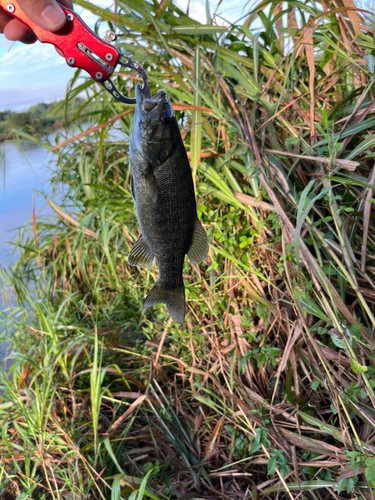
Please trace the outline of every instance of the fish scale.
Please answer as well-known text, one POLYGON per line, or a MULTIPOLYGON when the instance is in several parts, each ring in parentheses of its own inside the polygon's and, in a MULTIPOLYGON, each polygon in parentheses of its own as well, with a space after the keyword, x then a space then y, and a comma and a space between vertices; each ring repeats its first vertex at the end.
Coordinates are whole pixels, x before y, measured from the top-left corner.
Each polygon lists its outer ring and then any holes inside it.
POLYGON ((145 300, 144 307, 149 307, 160 303, 165 304, 171 317, 182 324, 185 316, 185 296, 182 272, 186 253, 192 262, 199 263, 207 257, 208 247, 207 235, 197 218, 194 188, 190 166, 175 116, 165 92, 161 91, 154 97, 149 98, 142 93, 142 88, 137 84, 136 91, 137 103, 130 142, 130 157, 132 192, 135 203, 141 235, 129 254, 129 264, 148 267, 153 264, 155 257, 159 272, 159 278, 145 300))
MULTIPOLYGON (((138 218, 141 231, 154 254, 159 270, 159 281, 169 287, 173 284, 182 284, 182 273, 184 257, 189 248, 194 230, 194 216, 196 209, 193 184, 191 180, 191 172, 183 169, 183 156, 180 163, 174 164, 169 160, 155 171, 155 175, 159 196, 155 204, 149 203, 149 199, 140 196, 141 201, 137 207, 138 218)), ((143 189, 141 182, 135 191, 137 200, 137 191, 143 189)))

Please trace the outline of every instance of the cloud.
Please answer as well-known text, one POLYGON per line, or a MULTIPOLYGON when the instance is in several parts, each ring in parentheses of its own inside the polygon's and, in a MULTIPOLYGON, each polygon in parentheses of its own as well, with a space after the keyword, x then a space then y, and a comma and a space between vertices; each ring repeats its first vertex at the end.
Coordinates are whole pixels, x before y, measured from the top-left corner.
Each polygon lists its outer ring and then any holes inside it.
MULTIPOLYGON (((192 1, 189 5, 189 16, 193 19, 203 24, 207 24, 206 10, 203 2, 196 1, 192 1)), ((177 0, 176 5, 181 10, 186 13, 187 12, 188 0, 177 0)))
MULTIPOLYGON (((217 25, 227 25, 234 22, 241 17, 247 12, 250 11, 250 2, 246 2, 246 0, 224 0, 220 5, 219 9, 217 11, 217 0, 209 0, 210 10, 210 15, 216 17, 215 21, 217 25)), ((192 0, 189 5, 189 16, 193 19, 205 24, 207 23, 206 8, 206 4, 205 0, 192 0)), ((176 4, 183 12, 187 13, 188 0, 177 0, 176 4)))
POLYGON ((64 59, 57 54, 52 46, 37 42, 34 46, 25 46, 19 43, 14 44, 9 51, 0 59, 0 110, 8 109, 17 110, 23 110, 36 103, 50 101, 64 97, 67 83, 74 73, 73 69, 68 67, 64 59))
POLYGON ((0 111, 6 110, 10 109, 14 111, 25 111, 31 106, 38 103, 44 102, 48 103, 53 101, 62 99, 65 96, 67 83, 64 82, 59 84, 47 85, 49 84, 28 86, 27 92, 20 92, 20 88, 4 88, 0 89, 0 111))
POLYGON ((0 60, 4 57, 13 43, 14 42, 8 41, 5 37, 5 36, 0 34, 0 60))
MULTIPOLYGON (((25 45, 18 42, 14 43, 7 40, 4 35, 0 34, 0 110, 9 109, 17 111, 24 110, 38 102, 48 102, 65 97, 67 84, 74 74, 74 70, 67 65, 65 59, 59 56, 51 44, 42 44, 38 42, 32 45, 25 45)), ((85 22, 93 29, 98 18, 94 14, 76 6, 76 11, 85 22)), ((103 8, 110 8, 113 4, 113 0, 96 0, 95 4, 103 8)), ((103 30, 102 36, 105 30, 104 25, 103 30)))
MULTIPOLYGON (((64 97, 67 84, 74 74, 74 70, 66 65, 65 60, 57 55, 53 47, 48 44, 23 45, 18 42, 14 44, 6 40, 4 36, 0 34, 0 109, 22 110, 37 102, 50 101, 64 97)), ((217 13, 230 22, 241 17, 246 0, 223 0, 217 13)), ((190 0, 189 14, 192 18, 204 24, 207 22, 205 0, 190 0)), ((76 11, 90 27, 94 27, 97 19, 95 15, 76 6, 76 11)), ((112 8, 114 0, 93 0, 94 4, 104 8, 112 8)), ((186 12, 189 0, 173 0, 180 9, 186 12)), ((210 0, 211 16, 215 11, 218 0, 210 0)), ((218 17, 215 22, 220 25, 227 23, 218 17)), ((250 4, 245 8, 245 12, 250 9, 250 4)), ((104 34, 105 26, 100 33, 104 34)))

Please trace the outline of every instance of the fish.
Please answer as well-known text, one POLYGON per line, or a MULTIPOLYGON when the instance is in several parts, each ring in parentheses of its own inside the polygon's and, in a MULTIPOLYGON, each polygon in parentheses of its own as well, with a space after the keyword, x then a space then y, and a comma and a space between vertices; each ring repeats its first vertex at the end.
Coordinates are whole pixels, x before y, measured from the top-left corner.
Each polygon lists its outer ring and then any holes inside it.
POLYGON ((209 244, 206 232, 197 216, 194 186, 189 162, 174 112, 166 92, 162 89, 153 97, 144 93, 140 84, 135 88, 136 106, 130 140, 129 156, 130 160, 130 180, 131 194, 134 201, 140 230, 140 235, 129 253, 128 262, 131 266, 139 266, 145 268, 151 268, 156 260, 159 273, 158 279, 144 300, 143 309, 160 304, 165 305, 171 318, 182 325, 185 319, 185 290, 182 273, 186 254, 191 263, 198 264, 206 259, 209 249, 209 244))

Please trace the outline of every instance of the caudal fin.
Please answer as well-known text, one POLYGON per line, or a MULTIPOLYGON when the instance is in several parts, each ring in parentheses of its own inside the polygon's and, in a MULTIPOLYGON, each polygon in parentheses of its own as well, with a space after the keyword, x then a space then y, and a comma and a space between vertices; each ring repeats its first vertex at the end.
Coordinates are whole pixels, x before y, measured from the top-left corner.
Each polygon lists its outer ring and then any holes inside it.
POLYGON ((185 297, 184 286, 174 289, 169 289, 165 288, 157 282, 155 284, 147 296, 144 302, 143 308, 146 308, 154 306, 158 304, 165 304, 169 313, 173 320, 177 321, 181 326, 184 322, 185 312, 185 297))

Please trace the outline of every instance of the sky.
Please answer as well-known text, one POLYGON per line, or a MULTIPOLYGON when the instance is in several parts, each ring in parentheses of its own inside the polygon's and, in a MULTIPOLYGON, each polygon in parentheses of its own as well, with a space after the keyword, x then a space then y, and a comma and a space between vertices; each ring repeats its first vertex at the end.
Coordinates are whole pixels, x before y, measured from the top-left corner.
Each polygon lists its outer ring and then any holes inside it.
MULTIPOLYGON (((31 105, 42 102, 51 102, 55 100, 62 99, 65 95, 67 85, 74 73, 74 69, 70 68, 62 57, 58 56, 51 45, 38 42, 33 45, 24 45, 18 42, 14 43, 5 39, 4 35, 0 34, 0 111, 7 109, 18 111, 27 110, 31 105)), ((222 0, 217 12, 230 21, 235 21, 243 15, 243 9, 247 4, 247 12, 250 6, 255 4, 256 0, 222 0)), ((206 0, 190 0, 190 16, 203 23, 206 23, 206 0)), ((77 11, 88 25, 92 27, 97 17, 77 6, 77 11)), ((375 9, 375 0, 354 0, 357 6, 371 10, 375 9)), ((105 8, 111 8, 114 0, 93 0, 98 5, 105 8)), ((186 11, 188 0, 173 0, 182 10, 186 11)), ((209 0, 211 13, 215 12, 218 0, 209 0)))
MULTIPOLYGON (((4 110, 21 111, 27 110, 31 105, 42 102, 50 102, 64 98, 67 85, 74 73, 73 69, 68 66, 63 58, 57 55, 52 45, 38 42, 33 45, 24 45, 18 42, 14 43, 5 39, 4 35, 0 34, 0 111, 4 110)), ((246 1, 242 0, 223 0, 218 11, 229 20, 235 20, 241 16, 243 7, 246 1)), ((205 0, 190 0, 190 16, 202 22, 206 22, 206 15, 205 0)), ((93 26, 96 18, 89 12, 76 7, 77 12, 89 26, 93 26)), ((97 0, 95 3, 107 9, 113 5, 113 0, 97 0)), ((186 11, 187 0, 173 0, 182 10, 186 11)), ((211 13, 215 11, 217 0, 210 0, 211 13)))

